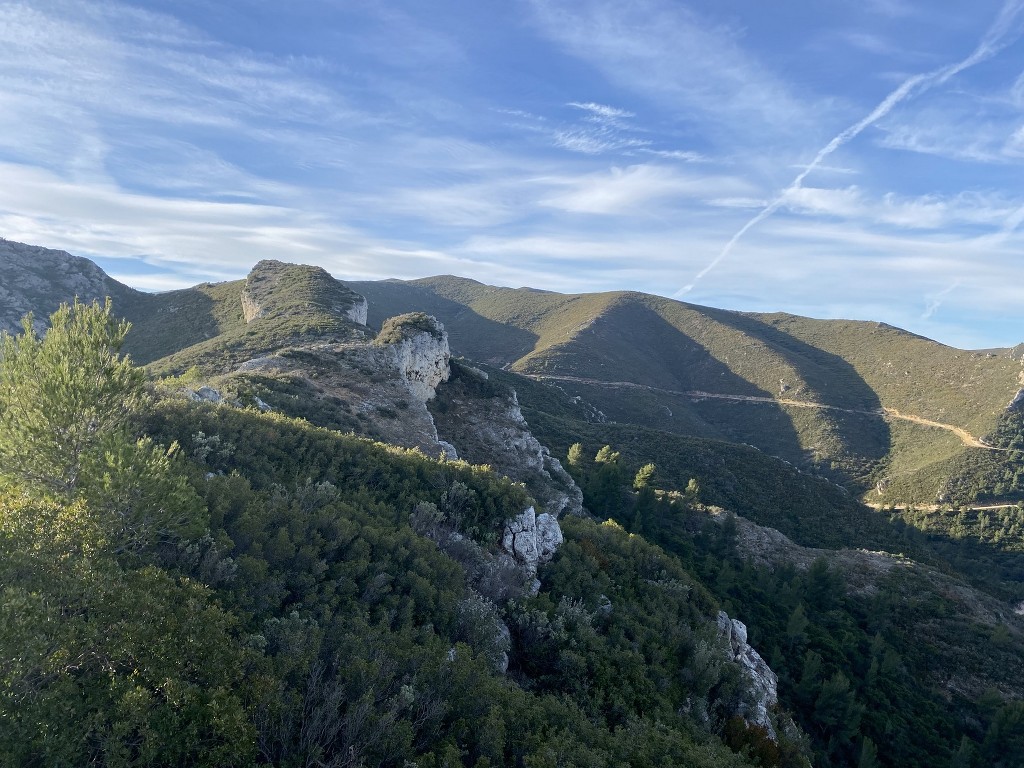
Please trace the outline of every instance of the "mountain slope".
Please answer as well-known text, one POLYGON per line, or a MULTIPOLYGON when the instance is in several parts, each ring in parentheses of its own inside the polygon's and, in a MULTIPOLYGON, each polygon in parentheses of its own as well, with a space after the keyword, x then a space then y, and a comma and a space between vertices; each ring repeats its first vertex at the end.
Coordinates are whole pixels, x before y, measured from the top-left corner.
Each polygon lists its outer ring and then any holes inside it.
POLYGON ((978 441, 945 439, 939 429, 957 430, 977 439, 998 431, 1021 384, 1021 363, 1011 350, 976 352, 958 350, 880 323, 816 320, 789 315, 741 313, 700 307, 653 296, 627 292, 589 295, 561 295, 525 289, 495 288, 459 278, 439 277, 407 282, 352 283, 369 301, 369 323, 398 308, 431 311, 447 325, 454 351, 530 376, 546 378, 593 403, 610 419, 688 435, 748 443, 845 484, 877 501, 934 501, 936 497, 970 501, 970 482, 957 475, 966 464, 1019 462, 1012 456, 977 458, 989 450, 978 441))
MULTIPOLYGON (((316 268, 261 261, 245 280, 124 301, 135 323, 132 347, 153 374, 196 372, 152 382, 159 398, 144 420, 144 430, 162 444, 176 441, 212 535, 159 549, 147 567, 206 581, 238 629, 237 644, 254 666, 227 676, 262 686, 240 702, 241 727, 258 730, 262 759, 284 765, 316 752, 378 764, 518 765, 546 756, 561 764, 746 764, 722 749, 721 741, 765 765, 805 765, 801 751, 820 765, 936 766, 991 763, 1014 739, 1021 683, 1000 675, 1024 667, 1017 603, 1024 597, 1019 509, 945 515, 939 510, 907 510, 903 519, 869 509, 821 473, 856 477, 856 461, 882 467, 900 461, 935 485, 951 479, 938 455, 953 457, 953 476, 989 483, 1014 452, 972 447, 946 427, 960 418, 883 419, 914 387, 883 386, 874 358, 885 350, 907 350, 942 373, 958 353, 898 331, 885 347, 869 325, 739 315, 627 292, 580 296, 495 288, 455 278, 383 283, 365 311, 358 293, 316 268), (462 344, 510 369, 449 361, 448 337, 439 324, 416 309, 450 315, 462 344), (299 713, 340 726, 310 746, 299 713), (807 738, 770 707, 777 694, 807 738), (841 551, 841 547, 883 549, 907 556, 841 551), (581 515, 578 482, 587 508, 606 524, 581 515), (455 451, 499 471, 453 460, 455 451), (568 475, 543 444, 568 459, 568 475), (757 528, 714 505, 778 530, 757 528), (366 436, 420 451, 373 444, 366 436)), ((967 390, 982 392, 1001 375, 985 356, 967 390)), ((1012 418, 999 416, 998 448, 1021 442, 1012 418)), ((39 536, 39 522, 14 504, 24 535, 39 536)), ((88 691, 119 683, 89 667, 88 691)), ((944 379, 930 403, 960 391, 944 379)), ((18 727, 31 736, 35 715, 17 716, 18 727)), ((0 720, 9 698, 0 680, 0 720)), ((2 528, 0 545, 19 551, 2 528)))
POLYGON ((146 302, 146 295, 114 280, 88 259, 72 256, 66 252, 18 243, 0 238, 0 329, 12 332, 20 331, 22 317, 29 312, 34 312, 37 327, 42 328, 48 316, 63 302, 68 302, 76 296, 85 303, 110 296, 123 314, 135 313, 135 308, 146 302))

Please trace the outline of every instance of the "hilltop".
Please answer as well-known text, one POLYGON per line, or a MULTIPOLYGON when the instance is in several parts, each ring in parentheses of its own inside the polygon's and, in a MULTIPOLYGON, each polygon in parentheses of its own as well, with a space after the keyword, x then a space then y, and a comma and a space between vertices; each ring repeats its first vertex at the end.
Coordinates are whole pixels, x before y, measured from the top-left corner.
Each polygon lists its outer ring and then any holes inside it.
MULTIPOLYGON (((1015 350, 962 352, 885 325, 728 312, 631 292, 578 295, 493 287, 457 277, 344 284, 320 268, 263 260, 243 280, 142 295, 110 280, 91 263, 42 249, 33 257, 62 277, 52 284, 12 259, 7 290, 40 317, 75 285, 86 300, 110 288, 114 311, 132 321, 123 348, 145 367, 151 398, 134 429, 178 457, 177 498, 191 499, 192 524, 134 560, 110 553, 134 590, 156 573, 210 590, 192 597, 223 626, 207 638, 230 665, 249 665, 233 687, 222 670, 202 666, 191 684, 213 700, 230 689, 232 719, 202 727, 237 729, 239 756, 252 738, 263 761, 282 765, 324 749, 342 765, 354 753, 383 764, 514 765, 543 754, 572 765, 611 765, 649 758, 704 765, 983 765, 1012 741, 1024 691, 1024 516, 1016 505, 956 509, 937 498, 1019 497, 1024 425, 1015 407, 1021 363, 1015 350), (900 504, 887 511, 861 504, 862 497, 900 504), (339 729, 303 730, 330 720, 339 729)), ((43 569, 51 546, 26 504, 28 490, 0 500, 18 535, 11 579, 43 569)), ((96 486, 103 507, 142 498, 124 446, 82 466, 118 460, 96 486)), ((77 679, 85 702, 115 694, 122 678, 88 667, 77 679)), ((33 715, 15 714, 11 733, 31 733, 33 715)), ((67 509, 76 514, 98 501, 82 497, 67 509)), ((152 696, 144 672, 132 695, 152 696)))
MULTIPOLYGON (((392 281, 352 283, 368 299, 370 323, 401 307, 431 312, 447 325, 455 352, 553 384, 594 404, 608 419, 686 435, 749 444, 842 484, 875 502, 970 501, 978 490, 964 471, 1016 475, 1017 465, 981 445, 1005 425, 1009 405, 1021 387, 1021 358, 1013 350, 961 351, 884 324, 717 310, 632 292, 572 295, 488 286, 449 276, 406 282, 392 281)), ((1024 491, 1011 483, 1008 493, 1024 491)))

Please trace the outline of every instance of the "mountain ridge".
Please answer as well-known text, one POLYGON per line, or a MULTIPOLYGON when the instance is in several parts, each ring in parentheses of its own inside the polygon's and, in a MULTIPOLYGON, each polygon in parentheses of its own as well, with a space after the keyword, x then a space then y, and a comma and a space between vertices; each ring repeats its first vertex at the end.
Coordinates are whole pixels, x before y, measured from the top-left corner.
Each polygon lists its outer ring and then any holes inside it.
MULTIPOLYGON (((773 455, 842 484, 871 503, 930 503, 950 499, 961 503, 979 500, 980 485, 963 475, 964 466, 1005 475, 1014 493, 1024 499, 1024 479, 1015 457, 982 457, 971 452, 1002 448, 990 436, 1006 431, 1007 409, 1024 382, 1020 357, 1011 350, 961 351, 880 322, 808 319, 786 313, 747 313, 698 306, 632 291, 574 294, 496 287, 463 277, 437 276, 410 281, 349 281, 347 289, 367 298, 365 323, 378 328, 385 317, 421 310, 445 324, 454 353, 517 373, 555 380, 613 420, 699 437, 752 444, 773 455), (954 443, 929 433, 937 423, 961 436, 954 443), (618 381, 635 388, 625 397, 618 381), (907 427, 893 429, 894 418, 907 427)), ((247 281, 206 284, 160 294, 142 294, 107 278, 96 265, 62 254, 66 269, 89 275, 83 298, 109 289, 119 312, 134 323, 125 347, 135 359, 162 373, 180 373, 211 351, 237 363, 258 352, 259 338, 269 333, 264 349, 284 345, 297 334, 334 333, 340 329, 330 312, 311 306, 290 318, 264 318, 255 327, 246 321, 242 303, 247 281)), ((56 306, 57 296, 9 299, 9 315, 35 303, 45 311, 56 306)), ((330 281, 317 288, 308 281, 327 280, 326 271, 305 272, 306 297, 332 290, 330 281)), ((54 283, 56 293, 68 290, 65 283, 54 283)))
MULTIPOLYGON (((321 660, 345 650, 364 660, 360 644, 376 636, 393 638, 383 653, 433 653, 442 667, 478 658, 492 708, 503 690, 576 703, 585 721, 613 731, 651 717, 671 731, 679 721, 732 747, 743 765, 757 748, 762 765, 841 765, 862 764, 879 743, 882 765, 945 766, 966 747, 997 755, 999 718, 1012 717, 1024 691, 1005 671, 1024 669, 1024 624, 1014 608, 1024 595, 1021 510, 870 509, 828 475, 853 485, 856 459, 879 467, 914 461, 931 474, 948 469, 934 455, 989 462, 957 468, 956 480, 992 484, 993 472, 1014 468, 1023 436, 1018 422, 999 420, 993 446, 968 446, 954 432, 881 415, 915 393, 902 378, 884 388, 887 360, 907 349, 937 371, 962 363, 920 402, 983 422, 1018 361, 969 354, 884 328, 829 324, 786 315, 750 318, 630 292, 567 296, 441 277, 417 285, 341 283, 319 268, 265 260, 242 280, 150 296, 126 295, 119 309, 136 322, 126 347, 146 363, 156 400, 143 429, 160 443, 177 443, 209 512, 213 537, 239 563, 240 585, 217 593, 241 604, 246 643, 285 673, 316 696, 316 666, 303 667, 281 635, 288 625, 324 644, 321 660), (445 317, 467 349, 490 353, 498 367, 451 356, 445 317), (331 623, 330 635, 317 634, 317 616, 331 623), (934 735, 927 743, 914 741, 915 728, 934 735), (749 435, 774 451, 742 444, 749 435), (705 387, 672 390, 654 384, 705 387)), ((366 702, 372 711, 420 700, 416 674, 391 684, 394 698, 366 702)), ((478 736, 462 730, 447 737, 468 748, 445 765, 478 765, 478 736)), ((494 760, 511 766, 523 760, 501 735, 494 760)), ((288 744, 293 735, 262 729, 261 738, 288 744)), ((429 739, 404 747, 407 756, 435 747, 429 739)), ((301 695, 270 706, 304 706, 301 695)), ((184 550, 168 562, 194 562, 184 550)))

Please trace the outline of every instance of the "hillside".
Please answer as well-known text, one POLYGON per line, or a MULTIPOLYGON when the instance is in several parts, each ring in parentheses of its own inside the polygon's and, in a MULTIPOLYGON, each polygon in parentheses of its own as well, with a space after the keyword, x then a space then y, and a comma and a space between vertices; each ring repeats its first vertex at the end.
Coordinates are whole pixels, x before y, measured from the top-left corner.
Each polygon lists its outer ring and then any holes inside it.
MULTIPOLYGON (((370 323, 399 308, 432 312, 447 325, 455 352, 533 377, 547 379, 594 404, 608 419, 686 435, 749 444, 832 479, 875 502, 971 501, 977 488, 961 475, 965 455, 991 453, 982 440, 999 429, 1021 384, 1021 359, 1010 350, 975 352, 957 350, 883 324, 851 321, 822 321, 782 314, 755 314, 716 310, 636 293, 565 295, 530 290, 495 288, 459 278, 443 277, 407 282, 353 283, 353 288, 368 297, 370 323), (948 441, 943 432, 965 435, 948 441)), ((1012 477, 1020 466, 1017 456, 984 457, 1006 465, 1012 477)))
POLYGON ((66 252, 18 243, 0 238, 0 331, 20 332, 22 316, 33 311, 38 327, 43 327, 49 315, 63 302, 77 296, 84 302, 111 297, 124 315, 136 315, 139 308, 147 303, 148 296, 114 280, 88 259, 72 256, 66 252))
MULTIPOLYGON (((57 334, 0 353, 0 585, 0 755, 0 764, 105 762, 231 765, 539 765, 986 766, 1017 757, 1024 728, 1024 517, 1016 506, 961 511, 934 505, 873 510, 856 495, 884 471, 886 499, 959 484, 964 494, 1014 492, 1024 416, 1005 408, 1000 387, 1020 365, 1007 353, 966 353, 872 324, 735 314, 632 293, 581 296, 495 288, 456 278, 345 285, 316 267, 264 260, 243 280, 154 295, 121 294, 113 307, 134 321, 123 344, 147 372, 100 357, 101 376, 88 375, 93 357, 68 367, 65 358, 91 345, 66 342, 75 313, 91 313, 92 345, 121 331, 84 305, 53 316, 57 334), (940 381, 929 391, 890 373, 903 353, 940 381), (969 444, 988 409, 995 408, 992 448, 969 444), (98 386, 107 406, 91 405, 98 386)), ((67 258, 68 275, 97 273, 67 258)))

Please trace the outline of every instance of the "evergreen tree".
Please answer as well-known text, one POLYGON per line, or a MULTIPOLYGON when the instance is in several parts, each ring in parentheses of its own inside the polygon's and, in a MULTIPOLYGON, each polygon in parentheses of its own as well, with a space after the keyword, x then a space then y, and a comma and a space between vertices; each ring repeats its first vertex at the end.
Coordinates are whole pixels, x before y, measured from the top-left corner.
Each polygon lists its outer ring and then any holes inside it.
POLYGON ((77 301, 72 305, 63 305, 50 317, 50 328, 42 339, 36 335, 31 314, 23 319, 23 333, 15 337, 4 332, 0 345, 0 471, 22 483, 28 483, 65 496, 73 494, 88 467, 102 461, 104 453, 119 439, 144 400, 144 374, 119 353, 129 326, 113 317, 111 303, 85 305, 77 301))
POLYGON ((15 337, 5 333, 0 341, 0 476, 19 486, 69 502, 81 498, 103 521, 113 546, 121 552, 138 551, 162 539, 200 534, 205 526, 200 501, 184 478, 170 469, 176 444, 168 450, 132 433, 133 423, 146 399, 143 372, 119 353, 129 326, 112 315, 112 302, 84 304, 77 301, 72 305, 63 305, 50 317, 50 328, 41 339, 35 332, 30 314, 23 321, 23 333, 15 337))

